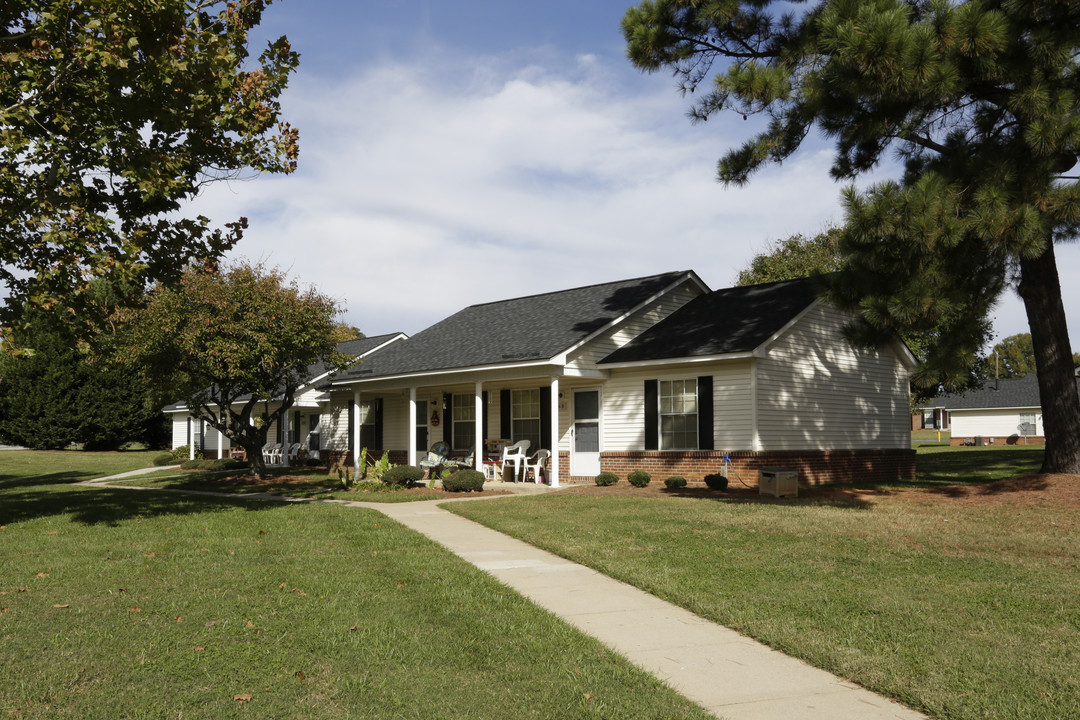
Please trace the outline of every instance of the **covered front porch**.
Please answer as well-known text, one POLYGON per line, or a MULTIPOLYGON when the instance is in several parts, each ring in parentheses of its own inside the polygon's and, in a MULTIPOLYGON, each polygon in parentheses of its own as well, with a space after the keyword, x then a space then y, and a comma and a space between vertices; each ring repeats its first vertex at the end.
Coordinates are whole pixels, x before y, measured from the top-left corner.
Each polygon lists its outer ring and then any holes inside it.
POLYGON ((377 452, 389 451, 395 460, 416 466, 434 443, 445 442, 457 460, 472 455, 473 467, 482 473, 493 458, 489 444, 500 439, 512 443, 529 440, 528 456, 542 449, 551 453, 542 469, 544 480, 554 488, 568 477, 592 477, 600 472, 602 392, 607 372, 565 373, 566 368, 547 366, 536 369, 507 368, 502 372, 488 367, 484 373, 449 373, 356 381, 333 388, 331 405, 341 414, 346 414, 349 461, 359 473, 359 448, 377 452))

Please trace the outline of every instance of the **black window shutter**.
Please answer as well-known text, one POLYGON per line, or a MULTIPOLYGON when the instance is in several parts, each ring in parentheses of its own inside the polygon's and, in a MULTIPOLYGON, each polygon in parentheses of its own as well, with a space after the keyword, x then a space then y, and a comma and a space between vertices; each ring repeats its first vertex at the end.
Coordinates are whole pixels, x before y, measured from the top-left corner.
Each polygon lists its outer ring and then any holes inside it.
POLYGON ((383 398, 378 398, 374 404, 375 420, 374 439, 375 449, 381 451, 384 449, 383 442, 383 398))
POLYGON ((450 447, 453 447, 453 425, 452 420, 453 416, 452 395, 448 394, 443 394, 443 441, 449 444, 450 447))
POLYGON ((482 438, 478 439, 477 445, 478 449, 481 448, 484 440, 488 439, 489 435, 488 408, 488 391, 482 391, 482 438))
POLYGON ((539 389, 540 399, 540 448, 554 451, 551 434, 552 400, 551 387, 542 387, 539 389))
POLYGON ((697 380, 698 439, 698 447, 702 450, 714 450, 713 387, 713 376, 700 376, 697 380))
POLYGON ((646 380, 644 384, 645 414, 645 426, 644 430, 645 450, 659 450, 659 419, 658 396, 658 380, 646 380))
POLYGON ((500 390, 500 438, 509 439, 513 440, 511 430, 511 391, 507 389, 500 390))

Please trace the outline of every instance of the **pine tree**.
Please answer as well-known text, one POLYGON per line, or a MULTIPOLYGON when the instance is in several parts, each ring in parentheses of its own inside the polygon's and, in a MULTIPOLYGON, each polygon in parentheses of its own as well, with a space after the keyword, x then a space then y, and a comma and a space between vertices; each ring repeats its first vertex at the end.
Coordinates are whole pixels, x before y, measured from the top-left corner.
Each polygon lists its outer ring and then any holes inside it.
POLYGON ((1055 257, 1055 244, 1077 237, 1080 226, 1080 178, 1070 174, 1080 150, 1080 4, 1072 2, 833 0, 796 4, 763 0, 649 0, 627 11, 622 25, 631 60, 643 70, 671 69, 691 93, 712 76, 712 84, 695 103, 690 114, 701 121, 723 111, 766 117, 765 128, 719 160, 719 177, 726 184, 743 184, 759 167, 789 158, 814 129, 836 142, 832 176, 845 180, 869 171, 894 152, 903 160, 902 176, 864 191, 845 189, 846 225, 840 239, 843 270, 829 291, 833 301, 860 314, 850 333, 856 342, 873 342, 893 332, 930 331, 936 339, 924 357, 928 367, 945 380, 967 372, 991 332, 987 313, 1005 288, 1014 287, 1024 301, 1032 334, 1047 440, 1043 471, 1080 473, 1080 409, 1055 257))

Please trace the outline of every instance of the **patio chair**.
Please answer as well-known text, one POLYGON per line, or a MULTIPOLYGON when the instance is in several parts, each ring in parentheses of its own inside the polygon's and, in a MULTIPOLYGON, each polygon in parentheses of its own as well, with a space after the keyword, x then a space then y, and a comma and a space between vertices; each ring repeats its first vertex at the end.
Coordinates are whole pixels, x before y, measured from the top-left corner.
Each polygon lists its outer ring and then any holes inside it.
POLYGON ((282 443, 270 443, 263 447, 263 453, 264 463, 268 465, 277 464, 281 462, 282 454, 282 443))
POLYGON ((551 455, 550 450, 540 449, 524 462, 524 466, 523 481, 527 481, 529 476, 530 470, 533 474, 534 482, 538 484, 541 482, 541 472, 545 467, 547 462, 551 455))
POLYGON ((504 448, 498 466, 497 477, 501 478, 504 474, 507 463, 512 463, 514 467, 514 482, 517 482, 519 476, 524 467, 524 464, 527 459, 526 453, 532 442, 528 440, 522 440, 504 448))
POLYGON ((449 459, 444 463, 445 465, 459 469, 473 469, 475 465, 475 449, 469 452, 462 460, 453 459, 449 459))
POLYGON ((450 450, 449 446, 445 441, 440 441, 432 445, 426 457, 419 461, 419 466, 425 470, 424 478, 430 478, 436 470, 441 471, 441 469, 448 461, 450 450))
POLYGON ((302 448, 302 443, 297 442, 292 444, 288 447, 288 451, 287 456, 290 464, 297 459, 299 455, 302 448))

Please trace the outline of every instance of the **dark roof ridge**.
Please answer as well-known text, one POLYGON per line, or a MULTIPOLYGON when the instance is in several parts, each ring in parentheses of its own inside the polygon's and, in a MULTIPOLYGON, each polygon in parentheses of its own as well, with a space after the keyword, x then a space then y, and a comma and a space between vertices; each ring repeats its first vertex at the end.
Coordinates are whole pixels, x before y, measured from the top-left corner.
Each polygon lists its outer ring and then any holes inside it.
POLYGON ((612 285, 616 285, 669 276, 675 277, 694 274, 694 270, 683 270, 679 271, 670 271, 632 278, 572 287, 559 290, 491 301, 466 306, 463 310, 526 300, 552 296, 572 292, 592 289, 612 285))

